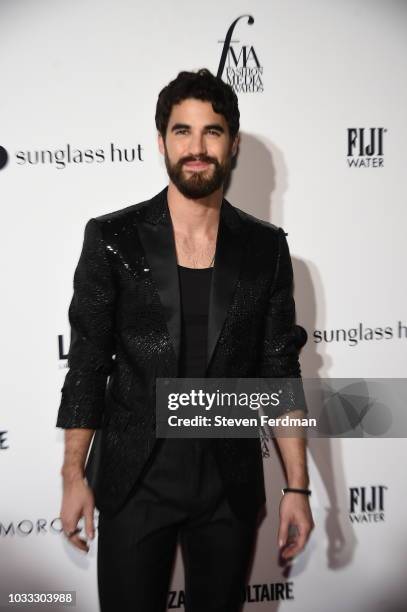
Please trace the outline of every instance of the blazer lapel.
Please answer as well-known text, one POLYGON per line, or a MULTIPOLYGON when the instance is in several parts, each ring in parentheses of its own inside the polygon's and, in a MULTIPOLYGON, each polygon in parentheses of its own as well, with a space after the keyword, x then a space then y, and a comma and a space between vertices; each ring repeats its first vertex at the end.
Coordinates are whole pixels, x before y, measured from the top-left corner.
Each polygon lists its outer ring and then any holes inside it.
POLYGON ((158 291, 163 310, 165 320, 175 353, 177 365, 179 360, 181 328, 181 312, 179 284, 174 234, 167 202, 167 187, 154 197, 144 209, 138 224, 139 236, 145 252, 148 264, 150 265, 152 277, 158 291))
MULTIPOLYGON (((167 186, 143 208, 138 224, 139 236, 146 254, 147 261, 150 266, 152 277, 160 297, 165 319, 176 357, 176 363, 179 363, 181 335, 181 308, 179 283, 174 234, 167 198, 167 186)), ((213 355, 238 280, 243 254, 243 240, 247 227, 235 209, 227 200, 223 199, 221 207, 212 280, 209 301, 207 346, 207 369, 213 355)))
POLYGON ((207 348, 207 369, 210 363, 232 299, 240 272, 244 250, 244 240, 247 228, 237 211, 227 200, 223 199, 221 207, 213 274, 209 302, 207 348))

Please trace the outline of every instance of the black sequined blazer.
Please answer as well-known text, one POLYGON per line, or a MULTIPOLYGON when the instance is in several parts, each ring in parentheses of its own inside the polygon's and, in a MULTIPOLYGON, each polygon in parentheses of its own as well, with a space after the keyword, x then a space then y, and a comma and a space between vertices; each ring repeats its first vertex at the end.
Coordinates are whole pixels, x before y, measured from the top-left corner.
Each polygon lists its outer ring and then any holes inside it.
MULTIPOLYGON (((176 377, 180 343, 180 300, 175 245, 167 200, 167 187, 150 200, 90 219, 86 224, 81 254, 74 275, 72 300, 69 307, 71 335, 68 357, 68 370, 63 385, 56 426, 63 428, 90 428, 96 430, 86 468, 98 509, 111 516, 118 511, 136 482, 155 445, 155 378, 160 377, 176 377)), ((284 231, 235 207, 223 198, 221 209, 210 298, 207 349, 207 377, 300 377, 299 351, 307 339, 305 329, 295 324, 292 265, 284 231)), ((232 509, 243 518, 255 515, 266 500, 260 439, 214 439, 215 455, 232 509)))

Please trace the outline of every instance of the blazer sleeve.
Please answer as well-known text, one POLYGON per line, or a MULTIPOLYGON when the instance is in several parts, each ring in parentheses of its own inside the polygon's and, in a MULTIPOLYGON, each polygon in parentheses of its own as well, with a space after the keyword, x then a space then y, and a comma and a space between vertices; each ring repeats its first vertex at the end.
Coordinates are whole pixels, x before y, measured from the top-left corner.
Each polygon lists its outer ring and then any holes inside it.
POLYGON ((114 338, 114 317, 115 289, 105 244, 98 221, 91 218, 86 224, 82 249, 78 263, 74 273, 73 286, 73 295, 68 312, 71 333, 68 357, 68 370, 61 390, 62 394, 57 419, 56 427, 67 428, 87 428, 96 429, 100 427, 103 413, 106 383, 113 364, 114 338))
MULTIPOLYGON (((295 323, 295 304, 293 294, 293 271, 291 258, 285 232, 279 227, 278 248, 278 257, 276 270, 270 293, 266 317, 260 363, 259 376, 263 378, 275 378, 284 379, 283 384, 284 393, 281 405, 281 413, 290 410, 301 409, 308 413, 304 394, 299 359, 299 351, 307 341, 307 333, 305 329, 295 323)), ((280 411, 276 410, 276 416, 280 411)))

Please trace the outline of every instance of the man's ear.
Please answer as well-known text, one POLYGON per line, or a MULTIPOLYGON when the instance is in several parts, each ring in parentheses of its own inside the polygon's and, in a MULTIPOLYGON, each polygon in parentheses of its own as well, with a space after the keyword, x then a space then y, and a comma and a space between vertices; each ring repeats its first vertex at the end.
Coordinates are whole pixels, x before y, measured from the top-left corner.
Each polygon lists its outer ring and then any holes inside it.
POLYGON ((164 140, 160 132, 157 133, 158 144, 159 150, 162 155, 164 155, 165 151, 164 140))
POLYGON ((232 146, 231 153, 233 158, 237 153, 240 142, 240 132, 238 132, 234 139, 232 146))

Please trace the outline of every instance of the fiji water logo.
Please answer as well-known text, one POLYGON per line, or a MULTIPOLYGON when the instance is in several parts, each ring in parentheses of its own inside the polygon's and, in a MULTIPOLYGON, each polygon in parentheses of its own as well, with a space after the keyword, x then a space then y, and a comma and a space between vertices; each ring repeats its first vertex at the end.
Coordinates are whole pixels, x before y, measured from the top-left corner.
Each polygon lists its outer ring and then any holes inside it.
POLYGON ((385 500, 385 492, 389 487, 382 485, 375 485, 366 487, 352 487, 349 489, 350 493, 349 504, 349 517, 352 523, 365 523, 384 522, 385 500))
POLYGON ((384 136, 387 132, 387 129, 382 127, 370 128, 347 128, 347 159, 348 167, 363 168, 380 168, 384 166, 384 154, 383 150, 384 142, 384 136))

